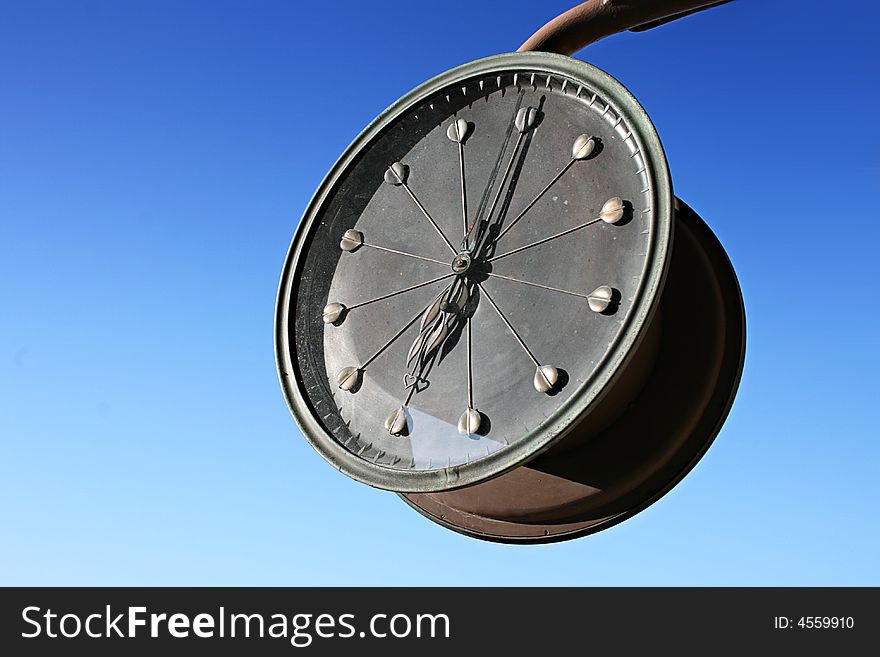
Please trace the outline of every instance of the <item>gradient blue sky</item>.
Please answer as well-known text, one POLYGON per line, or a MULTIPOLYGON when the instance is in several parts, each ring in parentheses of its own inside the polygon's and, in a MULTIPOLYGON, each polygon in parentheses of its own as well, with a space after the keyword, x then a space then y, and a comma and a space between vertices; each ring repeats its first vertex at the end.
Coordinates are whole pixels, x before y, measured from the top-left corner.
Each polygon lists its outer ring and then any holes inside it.
POLYGON ((619 34, 579 54, 627 84, 652 116, 668 154, 676 192, 704 216, 725 245, 740 276, 748 313, 748 348, 743 382, 731 416, 712 449, 683 483, 647 511, 608 531, 570 543, 523 548, 484 543, 442 530, 387 493, 355 483, 327 466, 298 433, 284 403, 275 374, 272 340, 273 309, 280 267, 299 217, 322 176, 360 129, 401 94, 439 72, 474 58, 514 49, 535 29, 573 1, 324 3, 218 1, 34 2, 0 4, 0 584, 434 585, 880 584, 878 357, 878 182, 880 174, 877 8, 868 1, 843 3, 745 0, 642 34, 619 34))

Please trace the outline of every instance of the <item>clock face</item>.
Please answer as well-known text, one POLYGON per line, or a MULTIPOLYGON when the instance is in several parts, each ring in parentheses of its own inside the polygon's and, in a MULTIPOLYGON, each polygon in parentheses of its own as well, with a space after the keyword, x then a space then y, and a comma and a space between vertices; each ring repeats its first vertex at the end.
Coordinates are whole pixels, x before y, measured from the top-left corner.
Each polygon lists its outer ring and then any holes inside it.
POLYGON ((588 414, 643 335, 664 278, 671 235, 672 198, 668 172, 658 138, 644 111, 619 82, 579 60, 537 52, 493 56, 451 70, 410 93, 382 114, 350 147, 323 182, 298 228, 282 276, 276 316, 276 351, 282 386, 294 416, 315 448, 336 467, 363 482, 399 491, 443 490, 481 481, 514 467, 558 442, 574 421, 588 414))

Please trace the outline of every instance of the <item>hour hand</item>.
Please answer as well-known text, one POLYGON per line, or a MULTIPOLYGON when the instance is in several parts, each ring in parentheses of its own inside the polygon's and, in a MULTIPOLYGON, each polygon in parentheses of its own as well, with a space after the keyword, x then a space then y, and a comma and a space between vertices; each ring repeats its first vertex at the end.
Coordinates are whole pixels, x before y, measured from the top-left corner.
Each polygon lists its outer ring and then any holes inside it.
POLYGON ((513 117, 513 128, 518 132, 518 136, 502 177, 495 196, 488 210, 481 221, 479 216, 475 217, 462 243, 462 249, 475 254, 487 229, 490 224, 498 203, 503 193, 510 190, 507 185, 514 164, 526 135, 535 126, 538 116, 538 109, 529 105, 520 108, 513 117))

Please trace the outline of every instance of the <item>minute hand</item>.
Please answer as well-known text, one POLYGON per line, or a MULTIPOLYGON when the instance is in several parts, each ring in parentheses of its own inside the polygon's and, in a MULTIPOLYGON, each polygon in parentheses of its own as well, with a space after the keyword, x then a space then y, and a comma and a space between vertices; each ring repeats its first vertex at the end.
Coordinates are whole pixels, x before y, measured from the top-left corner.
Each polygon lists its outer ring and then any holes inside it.
MULTIPOLYGON (((514 125, 519 133, 512 153, 501 179, 498 189, 487 213, 483 217, 490 222, 500 197, 506 188, 506 183, 526 134, 535 124, 537 117, 537 108, 527 106, 519 109, 514 117, 514 125)), ((480 215, 474 218, 469 228, 462 243, 462 248, 467 249, 470 243, 470 239, 474 230, 479 224, 480 215)), ((469 250, 473 253, 476 252, 481 236, 477 235, 473 241, 473 247, 469 250)))

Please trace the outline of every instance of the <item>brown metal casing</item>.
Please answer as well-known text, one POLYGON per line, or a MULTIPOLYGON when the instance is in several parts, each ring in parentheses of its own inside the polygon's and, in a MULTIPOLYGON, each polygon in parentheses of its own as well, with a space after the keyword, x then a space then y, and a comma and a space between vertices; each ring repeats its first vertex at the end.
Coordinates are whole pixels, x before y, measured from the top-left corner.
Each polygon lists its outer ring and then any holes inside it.
MULTIPOLYGON (((489 481, 453 491, 401 495, 412 506, 432 520, 456 531, 488 540, 518 543, 558 541, 598 531, 632 516, 664 495, 693 467, 709 447, 729 412, 742 372, 745 347, 745 311, 735 273, 721 245, 700 217, 680 200, 676 205, 676 240, 667 281, 650 332, 659 338, 650 371, 636 376, 645 380, 642 388, 619 409, 633 384, 627 370, 606 399, 616 397, 617 417, 603 428, 588 414, 558 446, 525 465, 489 481)), ((644 367, 650 359, 635 357, 629 366, 644 367)), ((649 338, 641 347, 651 349, 649 338)))

